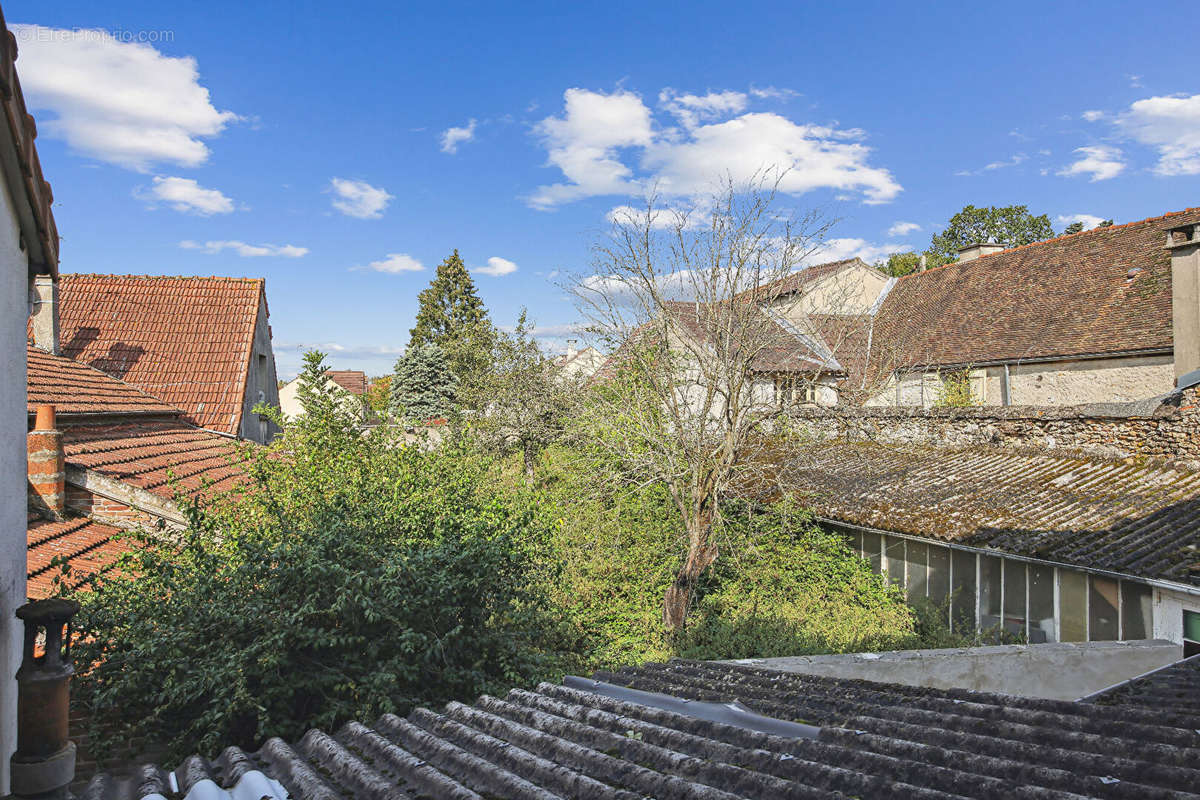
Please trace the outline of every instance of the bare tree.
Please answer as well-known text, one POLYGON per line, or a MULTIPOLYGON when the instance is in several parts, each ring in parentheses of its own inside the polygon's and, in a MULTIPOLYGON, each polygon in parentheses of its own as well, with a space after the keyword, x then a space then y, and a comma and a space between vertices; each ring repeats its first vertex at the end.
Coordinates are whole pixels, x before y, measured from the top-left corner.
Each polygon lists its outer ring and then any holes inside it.
POLYGON ((771 376, 782 373, 815 379, 829 360, 818 345, 809 349, 786 323, 790 303, 798 302, 786 279, 819 250, 831 223, 818 212, 793 212, 777 207, 778 178, 760 175, 743 185, 727 179, 708 199, 684 209, 667 207, 652 194, 641 208, 616 213, 610 232, 595 246, 593 269, 567 283, 593 334, 616 351, 601 384, 580 416, 596 445, 606 449, 620 467, 614 479, 666 485, 683 521, 681 565, 664 598, 663 620, 670 632, 684 628, 698 579, 718 557, 722 498, 764 462, 760 452, 771 421, 783 413, 771 376))

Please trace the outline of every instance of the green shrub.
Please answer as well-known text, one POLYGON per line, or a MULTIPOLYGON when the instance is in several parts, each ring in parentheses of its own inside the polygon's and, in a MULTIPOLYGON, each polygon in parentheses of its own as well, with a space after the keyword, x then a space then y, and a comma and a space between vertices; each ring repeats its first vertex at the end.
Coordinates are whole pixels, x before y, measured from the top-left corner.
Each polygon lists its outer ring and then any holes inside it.
POLYGON ((293 739, 313 725, 332 729, 348 718, 368 719, 384 711, 404 713, 415 704, 468 698, 557 674, 551 636, 557 629, 542 589, 553 581, 536 555, 549 537, 527 496, 494 491, 493 464, 464 442, 450 438, 437 448, 406 446, 400 435, 381 428, 364 437, 351 425, 310 413, 288 428, 280 444, 249 452, 250 490, 205 507, 188 507, 190 524, 184 533, 146 533, 116 571, 79 596, 85 606, 78 620, 85 635, 75 659, 83 666, 75 691, 95 719, 117 724, 124 734, 170 744, 176 756, 196 748, 212 755, 229 742, 252 747, 271 734, 293 739))

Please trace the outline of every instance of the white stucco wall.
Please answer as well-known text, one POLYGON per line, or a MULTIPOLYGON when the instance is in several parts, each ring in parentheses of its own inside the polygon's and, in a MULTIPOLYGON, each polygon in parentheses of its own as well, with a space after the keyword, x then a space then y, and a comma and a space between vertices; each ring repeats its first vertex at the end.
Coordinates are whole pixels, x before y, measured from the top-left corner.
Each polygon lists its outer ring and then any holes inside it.
MULTIPOLYGON (((1021 364, 1010 366, 1011 405, 1071 405, 1085 403, 1135 401, 1163 394, 1174 388, 1174 367, 1171 355, 1149 357, 1083 360, 1040 364, 1021 364)), ((999 391, 994 401, 999 404, 999 391)))
POLYGON ((1154 637, 1181 644, 1183 638, 1183 611, 1189 611, 1200 613, 1200 596, 1163 588, 1155 588, 1153 594, 1153 615, 1154 637))
POLYGON ((0 232, 0 375, 4 376, 0 383, 0 797, 9 791, 9 761, 16 745, 16 672, 20 659, 21 630, 13 612, 26 600, 26 428, 26 327, 29 310, 28 260, 19 245, 19 232, 12 201, 4 182, 0 182, 0 232))
MULTIPOLYGON (((285 419, 295 419, 303 415, 304 411, 298 395, 301 378, 297 377, 283 386, 278 392, 278 402, 285 419)), ((326 393, 333 394, 343 397, 343 407, 356 413, 362 412, 363 404, 357 397, 327 378, 325 388, 326 393)))

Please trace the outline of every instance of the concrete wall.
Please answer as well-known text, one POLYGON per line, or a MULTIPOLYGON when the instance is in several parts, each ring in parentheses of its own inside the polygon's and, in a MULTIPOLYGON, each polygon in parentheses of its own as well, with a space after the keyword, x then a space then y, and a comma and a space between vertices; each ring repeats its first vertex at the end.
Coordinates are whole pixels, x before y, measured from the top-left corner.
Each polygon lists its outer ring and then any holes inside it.
POLYGON ((888 281, 888 277, 864 264, 856 264, 843 269, 807 288, 801 301, 797 305, 800 313, 839 314, 864 314, 869 312, 888 281))
POLYGON ((280 399, 265 296, 265 292, 260 302, 254 337, 250 366, 248 372, 241 427, 239 434, 242 438, 266 444, 279 432, 279 428, 251 411, 260 401, 278 407, 280 399))
POLYGON ((802 674, 893 683, 943 689, 954 688, 1071 701, 1181 659, 1182 646, 1164 641, 1150 640, 1126 642, 1062 643, 903 651, 877 653, 748 659, 727 662, 802 674))
POLYGON ((26 490, 27 478, 26 455, 26 326, 29 313, 28 261, 19 244, 20 236, 12 200, 4 181, 0 183, 0 237, 0 375, 4 376, 0 383, 0 797, 9 792, 9 759, 16 747, 16 672, 20 662, 21 628, 13 612, 26 600, 26 490))

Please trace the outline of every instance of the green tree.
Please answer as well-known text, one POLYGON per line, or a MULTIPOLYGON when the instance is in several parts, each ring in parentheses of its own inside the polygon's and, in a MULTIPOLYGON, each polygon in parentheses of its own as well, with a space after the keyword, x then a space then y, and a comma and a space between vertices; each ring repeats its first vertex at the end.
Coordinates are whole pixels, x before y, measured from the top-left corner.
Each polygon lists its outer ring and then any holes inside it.
MULTIPOLYGON (((1063 231, 1063 235, 1070 235, 1084 231, 1086 225, 1081 221, 1076 221, 1067 226, 1063 231)), ((1112 219, 1103 220, 1096 225, 1096 228, 1103 228, 1112 226, 1114 224, 1112 219)))
POLYGON ((417 423, 439 418, 448 418, 456 408, 456 390, 458 379, 450 368, 445 354, 440 346, 434 343, 409 345, 405 353, 395 364, 396 373, 391 383, 391 410, 397 416, 417 423))
POLYGON ((499 452, 520 452, 526 477, 532 479, 537 456, 544 448, 562 437, 580 393, 579 382, 559 373, 533 337, 526 312, 523 308, 512 333, 498 333, 493 351, 493 368, 481 379, 471 383, 466 392, 477 397, 464 399, 467 405, 482 410, 476 426, 499 452))
POLYGON ((388 411, 391 405, 391 388, 393 375, 385 375, 371 380, 368 386, 366 401, 369 408, 378 414, 388 411))
POLYGON ((439 346, 445 354, 451 370, 459 380, 465 380, 487 369, 489 353, 494 335, 494 330, 482 301, 478 295, 472 278, 456 249, 437 268, 435 276, 428 287, 419 294, 418 301, 419 305, 415 325, 411 332, 409 347, 431 344, 439 346))
POLYGON ((886 261, 880 262, 876 266, 879 270, 892 277, 900 277, 918 271, 921 255, 913 251, 890 254, 886 261))
POLYGON ((534 502, 517 488, 498 492, 497 464, 454 435, 435 448, 405 447, 402 429, 381 426, 369 434, 317 409, 297 420, 277 446, 247 448, 245 489, 205 507, 187 505, 188 527, 183 532, 144 533, 121 564, 78 595, 83 604, 76 659, 82 671, 72 691, 98 723, 118 725, 114 741, 137 735, 172 746, 174 757, 196 751, 215 753, 229 743, 252 748, 274 734, 293 742, 310 727, 333 728, 345 721, 506 690, 516 683, 550 677, 555 656, 544 634, 557 624, 547 615, 540 555, 550 534, 534 502))
POLYGON ((957 258, 959 249, 972 244, 991 241, 1004 243, 1010 246, 1019 246, 1050 238, 1055 235, 1048 216, 1031 214, 1025 205, 977 207, 969 204, 951 218, 946 228, 933 236, 927 255, 931 258, 930 266, 936 266, 932 259, 937 258, 942 263, 949 263, 957 258))

